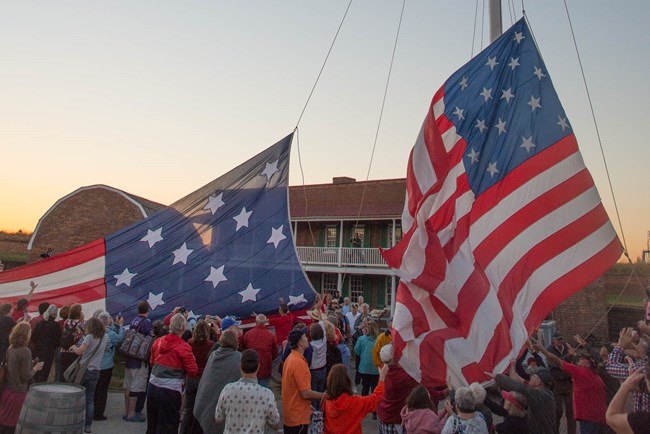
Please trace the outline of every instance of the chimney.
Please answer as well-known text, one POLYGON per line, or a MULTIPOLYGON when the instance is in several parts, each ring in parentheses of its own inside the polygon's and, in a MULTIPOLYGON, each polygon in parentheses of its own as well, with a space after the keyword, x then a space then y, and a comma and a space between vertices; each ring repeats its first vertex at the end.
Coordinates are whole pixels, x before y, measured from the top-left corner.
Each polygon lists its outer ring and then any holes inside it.
POLYGON ((354 178, 343 176, 339 177, 333 177, 333 184, 339 184, 352 183, 356 182, 356 179, 354 178))

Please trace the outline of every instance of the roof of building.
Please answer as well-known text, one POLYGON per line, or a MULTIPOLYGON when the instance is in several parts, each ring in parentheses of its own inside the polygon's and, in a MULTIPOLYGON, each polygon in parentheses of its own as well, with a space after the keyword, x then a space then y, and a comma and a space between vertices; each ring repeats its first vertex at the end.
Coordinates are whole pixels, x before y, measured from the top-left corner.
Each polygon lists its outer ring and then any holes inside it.
POLYGON ((292 220, 326 220, 351 219, 401 218, 404 205, 406 185, 406 178, 355 182, 353 178, 340 177, 335 179, 334 183, 299 186, 290 186, 289 191, 290 215, 292 220))
POLYGON ((42 221, 58 206, 67 199, 86 190, 101 189, 113 192, 122 196, 137 207, 142 214, 143 218, 146 218, 165 207, 165 205, 140 197, 116 188, 101 184, 93 185, 81 187, 61 198, 40 218, 29 242, 28 246, 28 250, 31 250, 35 239, 39 231, 42 221))

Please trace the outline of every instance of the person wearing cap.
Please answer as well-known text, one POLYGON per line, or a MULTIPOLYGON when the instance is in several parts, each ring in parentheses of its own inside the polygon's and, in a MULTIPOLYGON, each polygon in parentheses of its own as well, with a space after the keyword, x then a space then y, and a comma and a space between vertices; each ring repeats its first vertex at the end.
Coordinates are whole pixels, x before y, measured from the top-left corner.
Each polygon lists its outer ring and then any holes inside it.
POLYGON ((290 331, 288 341, 292 351, 283 364, 282 387, 282 412, 285 434, 307 434, 312 411, 311 406, 311 400, 319 400, 323 398, 323 393, 312 391, 311 386, 311 375, 308 364, 303 355, 305 350, 309 345, 307 337, 302 329, 290 331))
POLYGON ((243 349, 254 349, 257 353, 259 357, 259 371, 255 374, 260 385, 268 388, 270 382, 272 370, 272 362, 278 357, 278 343, 276 338, 271 331, 267 329, 268 320, 265 314, 258 314, 256 317, 256 326, 244 334, 243 339, 243 349))
MULTIPOLYGON (((597 362, 591 354, 585 353, 580 354, 577 366, 561 359, 538 344, 534 344, 533 348, 543 353, 552 366, 558 367, 573 379, 573 407, 576 421, 580 422, 580 434, 597 434, 606 424, 606 412, 607 408, 605 390, 605 384, 597 372, 597 362)), ((569 352, 572 357, 576 354, 571 348, 569 352)))
POLYGON ((484 372, 487 376, 495 380, 496 384, 503 389, 510 392, 518 392, 524 396, 528 404, 528 425, 530 434, 557 434, 556 421, 555 402, 554 397, 552 392, 553 382, 550 372, 547 368, 539 368, 532 374, 527 386, 523 379, 517 374, 514 362, 511 363, 509 375, 489 373, 491 372, 484 372))
POLYGON ((269 389, 261 386, 258 382, 257 374, 260 367, 260 360, 257 352, 253 349, 244 349, 241 354, 240 364, 241 378, 236 382, 227 384, 220 395, 215 413, 216 424, 225 424, 224 434, 249 433, 267 432, 267 426, 276 431, 280 428, 280 419, 273 392, 269 389))
MULTIPOLYGON (((555 400, 556 422, 556 427, 558 431, 563 412, 565 413, 567 424, 567 434, 576 434, 576 425, 574 416, 573 401, 573 386, 571 376, 558 367, 551 365, 550 370, 554 385, 553 392, 555 400)), ((553 334, 551 344, 547 346, 546 350, 550 353, 561 359, 566 360, 570 360, 569 348, 565 342, 562 334, 557 331, 553 334)))
POLYGON ((527 401, 524 395, 515 391, 510 392, 502 389, 501 394, 503 401, 503 406, 487 397, 484 400, 484 404, 496 415, 500 416, 504 419, 496 425, 496 432, 499 434, 516 434, 528 432, 527 413, 527 401))

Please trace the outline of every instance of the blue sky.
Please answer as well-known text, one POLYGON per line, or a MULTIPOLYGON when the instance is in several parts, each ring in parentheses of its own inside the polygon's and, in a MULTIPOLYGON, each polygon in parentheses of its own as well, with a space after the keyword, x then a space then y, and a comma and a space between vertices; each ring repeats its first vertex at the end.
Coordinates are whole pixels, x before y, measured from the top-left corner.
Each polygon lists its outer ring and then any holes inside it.
MULTIPOLYGON (((33 230, 39 217, 58 199, 81 186, 103 183, 167 204, 205 184, 290 133, 297 122, 345 10, 348 1, 259 1, 152 1, 0 2, 0 114, 1 172, 0 228, 33 230)), ((650 211, 645 173, 650 157, 644 134, 650 90, 647 74, 650 52, 650 36, 646 30, 650 3, 634 0, 612 6, 612 2, 580 0, 568 3, 631 255, 635 259, 646 245, 650 211)), ((366 178, 402 2, 392 0, 358 0, 353 3, 319 83, 298 127, 304 183, 331 182, 332 176, 349 176, 362 180, 366 178)), ((471 58, 475 1, 407 1, 370 179, 405 177, 407 160, 432 96, 446 78, 471 58)), ((532 28, 556 88, 611 218, 616 218, 564 6, 561 0, 524 2, 532 28)), ((303 183, 294 145, 290 183, 303 183)), ((480 10, 474 53, 489 43, 480 35, 482 14, 480 10)), ((508 2, 504 3, 504 27, 513 23, 508 2)), ((515 20, 521 17, 521 2, 514 2, 515 20)))

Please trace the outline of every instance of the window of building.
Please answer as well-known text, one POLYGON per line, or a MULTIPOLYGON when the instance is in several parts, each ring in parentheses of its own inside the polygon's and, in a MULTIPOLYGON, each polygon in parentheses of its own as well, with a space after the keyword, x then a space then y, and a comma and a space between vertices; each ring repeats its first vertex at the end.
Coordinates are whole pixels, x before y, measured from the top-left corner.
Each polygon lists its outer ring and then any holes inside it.
POLYGON ((333 292, 333 291, 338 289, 338 276, 337 274, 329 273, 323 273, 322 276, 322 286, 321 286, 324 291, 329 291, 333 292))
POLYGON ((327 226, 326 229, 326 234, 325 247, 337 247, 338 238, 337 233, 337 226, 333 225, 331 226, 327 226))
MULTIPOLYGON (((350 299, 356 302, 357 298, 364 295, 363 275, 350 275, 350 299)), ((368 302, 368 300, 365 301, 368 302)))

